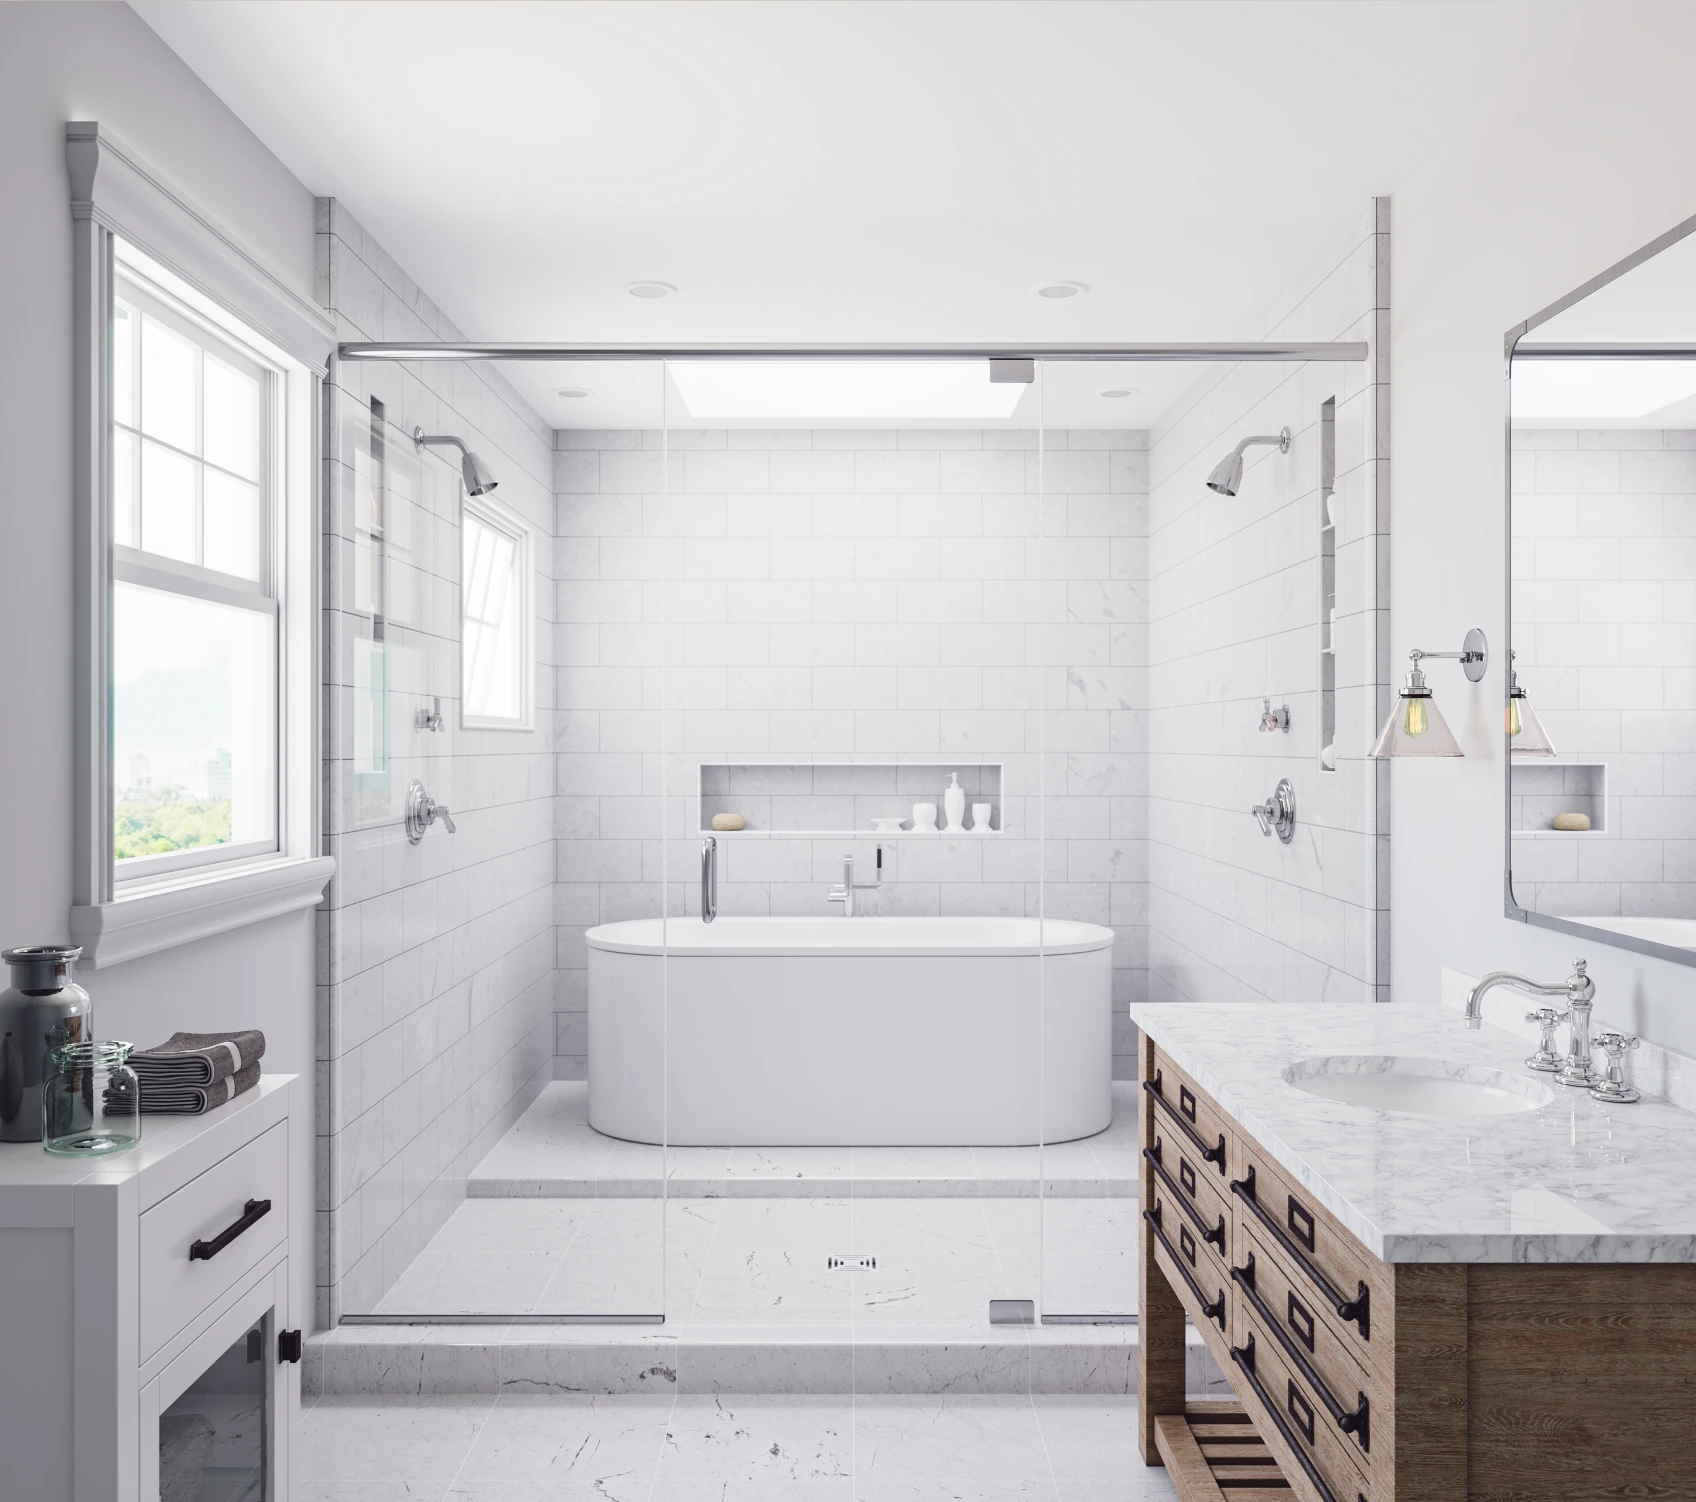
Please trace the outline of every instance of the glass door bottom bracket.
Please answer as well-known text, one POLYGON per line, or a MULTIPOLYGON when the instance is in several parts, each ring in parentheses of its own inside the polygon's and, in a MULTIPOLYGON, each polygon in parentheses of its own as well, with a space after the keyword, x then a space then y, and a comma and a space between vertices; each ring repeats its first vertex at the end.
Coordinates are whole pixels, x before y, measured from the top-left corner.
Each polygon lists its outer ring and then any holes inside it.
POLYGON ((659 1326, 665 1324, 665 1316, 658 1314, 560 1314, 538 1313, 502 1314, 496 1313, 440 1313, 436 1314, 347 1314, 340 1317, 339 1324, 350 1326, 465 1325, 659 1326))

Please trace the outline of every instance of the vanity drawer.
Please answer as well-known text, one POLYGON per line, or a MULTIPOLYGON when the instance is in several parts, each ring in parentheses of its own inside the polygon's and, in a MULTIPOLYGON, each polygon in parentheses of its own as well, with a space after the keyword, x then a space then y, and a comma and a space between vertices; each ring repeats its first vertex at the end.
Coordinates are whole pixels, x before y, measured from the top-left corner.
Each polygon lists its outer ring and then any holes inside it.
POLYGON ((1292 1483, 1301 1474, 1330 1502, 1371 1502, 1390 1495, 1390 1467, 1385 1467, 1386 1485, 1375 1486, 1375 1471, 1382 1458, 1360 1448, 1352 1434, 1343 1433, 1316 1391, 1286 1358, 1274 1336, 1265 1328, 1256 1312, 1242 1300, 1238 1289, 1230 1373, 1235 1390, 1292 1483))
POLYGON ((289 1222, 287 1123, 283 1121, 237 1150, 139 1216, 140 1361, 146 1362, 168 1341, 286 1240, 289 1222))
POLYGON ((1251 1228, 1264 1248, 1271 1249, 1283 1264, 1284 1272, 1318 1318, 1326 1321, 1363 1365, 1371 1367, 1372 1328, 1371 1288, 1378 1265, 1346 1230, 1247 1136, 1239 1133, 1233 1138, 1234 1169, 1229 1182, 1239 1226, 1251 1228))
POLYGON ((1159 1129, 1183 1141, 1196 1168, 1223 1190, 1229 1166, 1228 1119, 1186 1073, 1176 1066, 1158 1047, 1154 1051, 1154 1080, 1144 1082, 1144 1092, 1154 1097, 1153 1118, 1159 1129))
POLYGON ((1243 1319, 1252 1314, 1262 1338, 1277 1344, 1279 1357, 1311 1393, 1328 1423, 1359 1451, 1357 1461, 1365 1468, 1370 1450, 1370 1417, 1375 1408, 1381 1417, 1387 1411, 1382 1388, 1357 1358, 1353 1341, 1317 1312, 1312 1291, 1300 1285, 1270 1245, 1251 1228, 1238 1227, 1239 1263, 1231 1272, 1243 1319), (1347 1428, 1339 1421, 1339 1415, 1352 1415, 1347 1428))
POLYGON ((1232 1206, 1207 1168, 1201 1166, 1186 1140, 1167 1130, 1157 1120, 1154 1147, 1147 1150, 1149 1170, 1163 1197, 1169 1199, 1181 1218, 1174 1223, 1217 1260, 1219 1275, 1228 1277, 1236 1241, 1232 1206))
POLYGON ((1211 1247, 1203 1242, 1163 1184, 1156 1187, 1152 1205, 1142 1211, 1154 1253, 1154 1259, 1195 1324, 1211 1337, 1228 1340, 1230 1334, 1231 1286, 1228 1274, 1211 1247))

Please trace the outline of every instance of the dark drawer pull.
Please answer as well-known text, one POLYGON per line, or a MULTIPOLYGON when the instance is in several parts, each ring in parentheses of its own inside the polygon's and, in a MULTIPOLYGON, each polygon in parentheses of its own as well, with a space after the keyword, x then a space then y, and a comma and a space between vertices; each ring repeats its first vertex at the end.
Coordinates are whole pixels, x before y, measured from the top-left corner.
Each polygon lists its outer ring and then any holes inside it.
POLYGON ((1157 1205, 1153 1210, 1142 1210, 1142 1217, 1148 1224, 1180 1273, 1199 1305, 1204 1316, 1217 1322, 1222 1334, 1226 1328, 1224 1291, 1220 1290, 1213 1301, 1209 1301, 1198 1283, 1164 1233, 1162 1226, 1161 1206, 1157 1205))
POLYGON ((279 1331, 277 1341, 278 1363, 298 1364, 301 1359, 303 1347, 303 1332, 299 1329, 279 1331))
POLYGON ((1168 1115, 1195 1148, 1203 1160, 1215 1164, 1222 1174, 1225 1170, 1225 1140, 1223 1134, 1219 1134, 1217 1146, 1209 1146, 1180 1111, 1165 1098, 1163 1091, 1163 1076, 1158 1070, 1154 1081, 1143 1081, 1142 1086, 1168 1115))
POLYGON ((270 1200, 250 1200, 246 1202, 242 1216, 232 1223, 210 1241, 197 1240, 192 1243, 189 1252, 189 1260, 210 1260, 270 1212, 272 1204, 270 1200))
POLYGON ((1187 1086, 1180 1085, 1179 1096, 1180 1112, 1191 1124, 1195 1124, 1197 1119, 1197 1099, 1187 1086))
POLYGON ((1315 1415, 1312 1407, 1297 1387, 1293 1379, 1287 1381, 1287 1410, 1296 1423, 1300 1432, 1310 1445, 1315 1442, 1315 1415))
POLYGON ((1315 1322, 1311 1312, 1290 1290, 1287 1300, 1287 1323, 1311 1354, 1315 1349, 1315 1322))
MULTIPOLYGON (((1297 1345, 1291 1339, 1258 1291, 1255 1273, 1255 1257, 1251 1252, 1245 1266, 1231 1268, 1231 1275, 1260 1319, 1270 1331, 1289 1360, 1316 1394, 1341 1431, 1355 1436, 1363 1451, 1370 1451, 1370 1410, 1367 1395, 1357 1392, 1358 1404, 1352 1412, 1343 1407, 1297 1345)), ((1292 1294, 1291 1307, 1300 1307, 1292 1294)), ((1311 1442, 1311 1421, 1308 1422, 1308 1436, 1311 1442)))
POLYGON ((1164 1167, 1159 1142, 1154 1149, 1142 1148, 1142 1154, 1150 1163, 1158 1177, 1168 1190, 1172 1192, 1176 1203, 1199 1232, 1203 1241, 1217 1246, 1222 1255, 1225 1251, 1226 1234, 1224 1217, 1219 1215, 1216 1226, 1210 1228, 1205 1219, 1187 1197, 1181 1194, 1164 1167))
POLYGON ((1316 1230, 1314 1216, 1293 1196, 1288 1196, 1287 1220, 1290 1231, 1309 1253, 1315 1252, 1316 1230))
POLYGON ((1333 1308, 1340 1319, 1356 1322, 1363 1338, 1370 1339, 1369 1288, 1362 1282, 1358 1282, 1358 1293, 1354 1299, 1345 1299, 1293 1241, 1282 1226, 1259 1205, 1256 1195, 1255 1170, 1251 1164, 1245 1179, 1230 1181, 1231 1192, 1241 1199, 1260 1223, 1333 1308))
POLYGON ((1328 1486, 1304 1447, 1262 1385, 1255 1371, 1254 1343, 1256 1338, 1250 1333, 1245 1348, 1231 1347, 1229 1356, 1242 1372, 1262 1407, 1289 1447, 1309 1480, 1325 1502, 1337 1502, 1337 1498, 1328 1486))
POLYGON ((1197 1183, 1195 1171, 1189 1161, 1180 1154, 1179 1165, 1179 1179, 1181 1187, 1186 1194, 1192 1197, 1197 1193, 1197 1183))

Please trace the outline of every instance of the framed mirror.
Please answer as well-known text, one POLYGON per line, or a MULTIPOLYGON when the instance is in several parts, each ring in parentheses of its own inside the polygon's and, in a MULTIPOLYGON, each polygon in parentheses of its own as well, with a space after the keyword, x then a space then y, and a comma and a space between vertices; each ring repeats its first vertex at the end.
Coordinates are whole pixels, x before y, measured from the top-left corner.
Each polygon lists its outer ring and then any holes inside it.
POLYGON ((1505 710, 1507 914, 1529 923, 1696 966, 1696 219, 1690 219, 1507 334, 1508 694, 1505 710))

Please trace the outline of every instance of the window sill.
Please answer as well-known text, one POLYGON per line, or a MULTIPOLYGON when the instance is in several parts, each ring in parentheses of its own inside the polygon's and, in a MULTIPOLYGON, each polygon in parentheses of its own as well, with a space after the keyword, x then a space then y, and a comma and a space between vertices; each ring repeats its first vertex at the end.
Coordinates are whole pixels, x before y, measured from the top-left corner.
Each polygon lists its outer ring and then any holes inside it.
POLYGON ((71 908, 71 942, 83 945, 83 963, 96 968, 113 965, 317 905, 336 865, 333 857, 273 858, 214 873, 201 872, 160 880, 108 903, 71 908))

